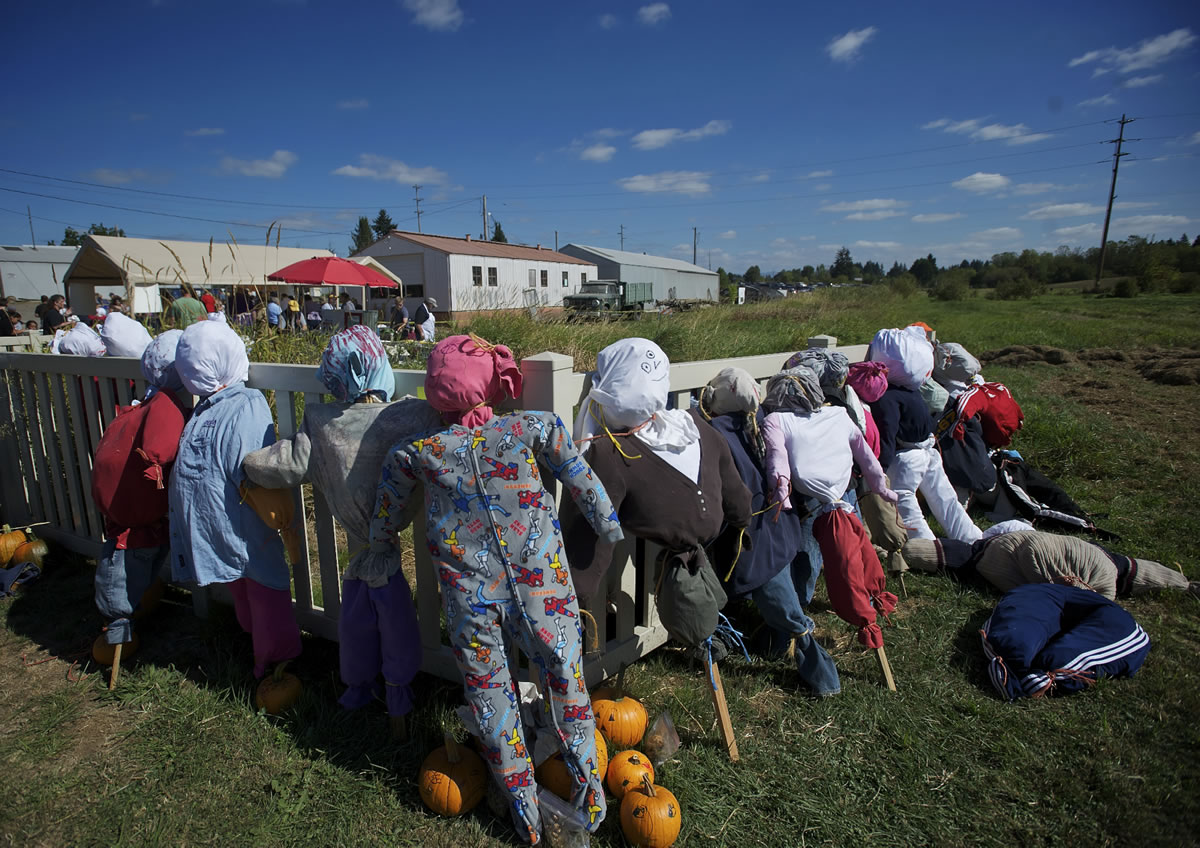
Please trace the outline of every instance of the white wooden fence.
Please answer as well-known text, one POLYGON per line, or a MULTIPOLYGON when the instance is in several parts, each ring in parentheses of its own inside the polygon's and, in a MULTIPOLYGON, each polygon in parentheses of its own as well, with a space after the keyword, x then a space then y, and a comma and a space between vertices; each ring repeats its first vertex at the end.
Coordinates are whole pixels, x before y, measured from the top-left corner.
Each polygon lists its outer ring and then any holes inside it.
MULTIPOLYGON (((103 544, 103 522, 91 498, 93 450, 117 409, 146 393, 138 359, 0 352, 0 512, 5 522, 17 527, 40 523, 38 533, 86 556, 99 557, 103 544)), ((584 672, 592 685, 665 643, 667 636, 653 604, 655 545, 628 539, 619 546, 608 576, 608 600, 597 599, 591 611, 597 623, 600 650, 587 656, 584 672)), ((311 510, 297 500, 307 528, 300 561, 292 563, 296 618, 303 629, 336 641, 340 606, 341 558, 334 518, 320 493, 313 489, 311 510), (316 550, 309 548, 309 535, 316 540, 316 550)), ((586 374, 574 372, 572 357, 548 352, 523 359, 524 392, 511 408, 553 410, 569 425, 585 388, 586 374)), ((288 437, 297 431, 297 399, 307 404, 324 403, 326 396, 312 366, 251 364, 248 385, 266 392, 277 416, 279 436, 288 437)), ((424 651, 423 670, 456 681, 458 672, 442 631, 438 580, 424 543, 412 547, 416 563, 416 601, 424 651)), ((672 364, 670 380, 677 408, 686 408, 692 394, 724 367, 738 366, 762 381, 778 371, 787 353, 672 364)), ((424 371, 397 370, 397 395, 414 394, 423 385, 424 371)), ((865 356, 866 345, 839 349, 855 362, 865 356)), ((418 509, 413 538, 424 539, 423 511, 418 509)), ((203 611, 207 593, 195 592, 196 608, 203 611)))

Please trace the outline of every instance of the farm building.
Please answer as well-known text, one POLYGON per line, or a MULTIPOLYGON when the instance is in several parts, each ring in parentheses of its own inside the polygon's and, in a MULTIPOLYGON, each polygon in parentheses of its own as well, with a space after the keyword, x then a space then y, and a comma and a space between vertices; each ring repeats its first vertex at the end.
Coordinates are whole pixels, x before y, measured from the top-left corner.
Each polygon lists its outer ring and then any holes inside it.
POLYGON ((719 297, 718 273, 678 259, 583 245, 569 244, 561 249, 561 253, 594 263, 597 267, 600 279, 615 280, 625 283, 652 283, 654 298, 659 301, 674 300, 701 300, 716 301, 719 297))
POLYGON ((412 311, 424 296, 432 296, 437 300, 439 317, 458 312, 511 309, 533 306, 561 307, 563 296, 577 292, 581 283, 596 279, 597 269, 593 262, 556 252, 548 248, 510 244, 399 231, 393 232, 355 254, 354 258, 370 256, 403 280, 407 306, 412 311))
MULTIPOLYGON (((160 294, 180 287, 184 283, 200 288, 217 290, 226 295, 236 286, 267 286, 267 275, 290 264, 306 259, 334 255, 326 249, 278 247, 215 242, 165 241, 161 240, 88 235, 63 279, 69 304, 78 309, 77 304, 91 306, 97 291, 113 291, 127 296, 136 313, 156 313, 162 309, 160 294)), ((269 283, 271 290, 282 289, 287 286, 269 283)))
POLYGON ((11 296, 20 301, 39 301, 42 296, 50 297, 56 294, 65 294, 63 279, 78 250, 75 246, 7 246, 0 246, 0 300, 11 296))

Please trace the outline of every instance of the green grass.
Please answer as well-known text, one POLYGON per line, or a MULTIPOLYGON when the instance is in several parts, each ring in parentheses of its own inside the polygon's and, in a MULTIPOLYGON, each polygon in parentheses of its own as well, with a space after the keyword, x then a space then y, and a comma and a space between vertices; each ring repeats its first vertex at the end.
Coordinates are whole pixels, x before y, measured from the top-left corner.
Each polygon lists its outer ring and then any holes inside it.
MULTIPOLYGON (((684 745, 658 776, 684 807, 683 846, 882 845, 1183 845, 1200 843, 1200 671, 1200 604, 1187 597, 1165 595, 1127 603, 1155 644, 1144 667, 1133 680, 1105 681, 1078 697, 1006 704, 997 699, 986 679, 977 631, 996 600, 994 593, 914 574, 885 638, 900 692, 883 690, 874 657, 849 644, 833 651, 843 677, 843 695, 819 702, 797 693, 795 672, 784 660, 721 665, 742 760, 732 765, 721 750, 702 671, 674 650, 660 650, 628 670, 627 684, 655 713, 670 709, 684 745)), ((218 844, 471 846, 512 844, 511 829, 481 808, 460 820, 429 816, 417 798, 413 776, 459 704, 460 687, 422 676, 411 742, 391 742, 382 708, 348 715, 337 708, 336 646, 308 639, 300 669, 307 688, 297 708, 279 719, 252 710, 249 644, 226 609, 198 621, 179 591, 142 627, 143 653, 124 669, 115 694, 94 666, 78 684, 67 680, 68 666, 99 629, 91 598, 91 563, 67 556, 15 601, 0 602, 0 758, 9 793, 0 810, 0 845, 218 844), (51 654, 64 659, 26 666, 51 654)), ((523 317, 480 318, 471 329, 526 354, 549 348, 573 350, 582 368, 605 343, 623 335, 656 333, 675 360, 795 350, 810 333, 830 331, 846 343, 866 342, 875 328, 923 320, 976 353, 1013 344, 1053 344, 1066 349, 1200 346, 1200 296, 1153 296, 1127 300, 1051 294, 1031 302, 879 300, 837 290, 818 300, 674 316, 680 320, 604 325, 533 324, 523 317)), ((1125 539, 1115 548, 1173 564, 1197 577, 1194 541, 1200 534, 1193 493, 1200 475, 1200 438, 1193 438, 1200 387, 1149 384, 1127 366, 1074 364, 987 368, 1013 390, 1028 418, 1015 446, 1125 539), (1112 385, 1108 393, 1076 391, 1092 377, 1112 385)), ((849 631, 828 610, 819 586, 815 619, 844 644, 849 631)), ((615 807, 592 845, 622 846, 615 807)))

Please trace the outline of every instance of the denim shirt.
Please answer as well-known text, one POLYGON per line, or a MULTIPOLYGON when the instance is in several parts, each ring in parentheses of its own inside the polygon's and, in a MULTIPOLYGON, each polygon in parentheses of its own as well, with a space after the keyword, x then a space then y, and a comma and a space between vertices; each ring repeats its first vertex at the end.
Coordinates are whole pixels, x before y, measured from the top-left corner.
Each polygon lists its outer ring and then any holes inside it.
POLYGON ((275 442, 275 430, 270 410, 262 393, 237 382, 199 402, 184 430, 170 483, 169 496, 173 579, 202 585, 231 582, 245 576, 272 589, 290 589, 290 577, 279 534, 267 526, 248 504, 243 503, 238 488, 245 478, 241 465, 246 454, 275 442))

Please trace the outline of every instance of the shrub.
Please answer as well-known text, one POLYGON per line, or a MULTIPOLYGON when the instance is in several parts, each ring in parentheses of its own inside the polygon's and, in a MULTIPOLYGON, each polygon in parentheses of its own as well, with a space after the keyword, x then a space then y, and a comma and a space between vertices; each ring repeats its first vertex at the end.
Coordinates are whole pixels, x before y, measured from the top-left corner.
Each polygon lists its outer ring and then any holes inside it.
POLYGON ((965 299, 968 295, 970 290, 970 280, 974 273, 968 269, 955 269, 941 273, 936 281, 932 294, 935 299, 943 301, 957 301, 965 299))
POLYGON ((902 297, 907 298, 913 295, 917 292, 919 287, 917 279, 911 274, 905 273, 892 278, 888 283, 889 287, 893 293, 902 297))
POLYGON ((1027 275, 1022 269, 1004 269, 1008 273, 996 283, 995 291, 996 297, 1003 300, 1028 299, 1040 293, 1042 286, 1027 275))
POLYGON ((1173 293, 1182 294, 1200 291, 1200 273, 1196 272, 1186 272, 1179 275, 1172 283, 1170 289, 1173 293))
POLYGON ((1118 281, 1113 288, 1113 296, 1121 298, 1131 298, 1137 296, 1139 289, 1138 283, 1134 278, 1126 277, 1118 281))

